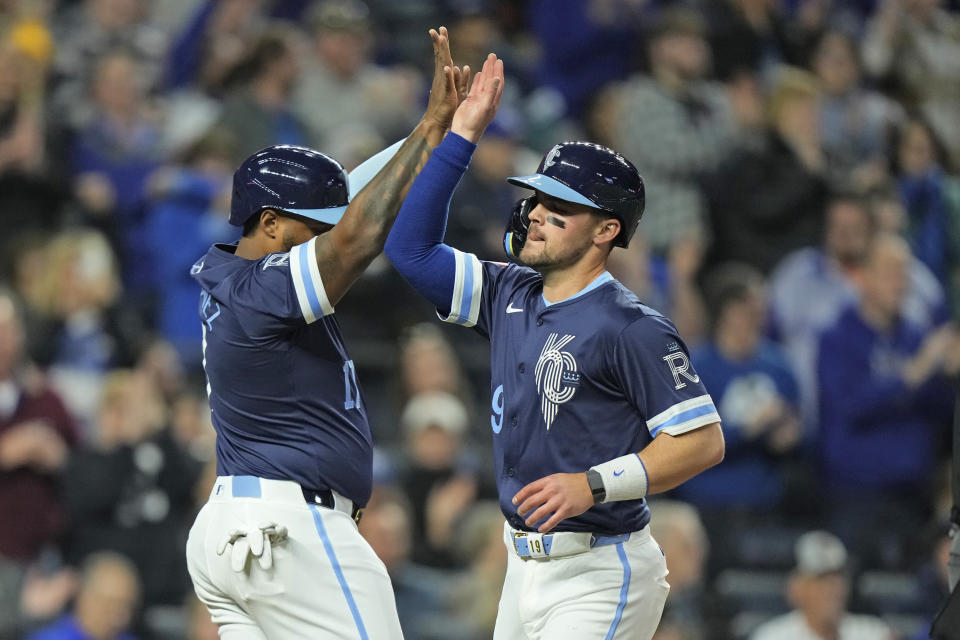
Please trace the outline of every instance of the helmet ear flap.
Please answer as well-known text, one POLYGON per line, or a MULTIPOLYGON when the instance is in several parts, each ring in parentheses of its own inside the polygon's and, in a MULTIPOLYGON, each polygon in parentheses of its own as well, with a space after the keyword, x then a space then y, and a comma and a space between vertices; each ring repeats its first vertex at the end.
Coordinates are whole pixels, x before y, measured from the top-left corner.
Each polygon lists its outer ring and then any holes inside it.
POLYGON ((507 257, 518 262, 520 253, 525 243, 530 222, 529 214, 537 204, 537 198, 534 194, 518 201, 515 205, 504 234, 503 244, 507 257))

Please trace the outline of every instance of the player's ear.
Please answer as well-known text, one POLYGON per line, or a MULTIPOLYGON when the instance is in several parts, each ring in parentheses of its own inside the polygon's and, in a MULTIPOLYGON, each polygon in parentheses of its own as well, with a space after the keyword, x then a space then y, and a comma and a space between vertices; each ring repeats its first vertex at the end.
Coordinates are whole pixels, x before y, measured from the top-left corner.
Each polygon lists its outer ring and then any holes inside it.
POLYGON ((621 225, 618 219, 611 217, 599 218, 593 241, 595 245, 599 246, 605 243, 613 241, 620 232, 621 225))
POLYGON ((277 238, 280 234, 280 217, 277 212, 271 209, 264 209, 260 215, 260 227, 269 238, 277 238))

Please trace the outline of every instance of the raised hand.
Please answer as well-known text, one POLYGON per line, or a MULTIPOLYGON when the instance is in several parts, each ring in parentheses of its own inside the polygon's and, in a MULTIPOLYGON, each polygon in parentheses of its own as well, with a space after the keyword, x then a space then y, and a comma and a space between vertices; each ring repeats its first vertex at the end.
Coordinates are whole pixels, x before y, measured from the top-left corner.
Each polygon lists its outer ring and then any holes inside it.
POLYGON ((458 85, 458 80, 462 83, 465 73, 458 68, 454 66, 450 52, 448 35, 446 28, 441 26, 438 30, 431 29, 429 33, 433 42, 434 58, 434 73, 427 107, 424 118, 438 125, 444 129, 449 128, 453 115, 460 103, 461 97, 458 85))
POLYGON ((504 84, 503 62, 497 58, 496 54, 490 53, 486 59, 480 72, 474 77, 469 93, 457 109, 453 117, 451 131, 474 143, 478 141, 487 126, 493 119, 499 106, 504 84))

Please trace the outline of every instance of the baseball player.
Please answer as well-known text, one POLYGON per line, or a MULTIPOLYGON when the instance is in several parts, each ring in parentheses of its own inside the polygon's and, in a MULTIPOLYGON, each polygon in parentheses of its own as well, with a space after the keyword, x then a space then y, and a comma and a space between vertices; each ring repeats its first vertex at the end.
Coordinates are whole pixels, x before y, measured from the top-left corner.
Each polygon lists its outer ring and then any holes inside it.
MULTIPOLYGON (((456 85, 461 71, 452 66, 445 28, 432 32, 435 70, 429 103, 422 121, 367 186, 348 202, 348 176, 340 164, 317 151, 291 146, 271 146, 246 159, 235 173, 230 222, 243 228, 243 236, 236 245, 215 245, 191 270, 202 289, 200 309, 207 388, 217 437, 218 476, 209 500, 197 516, 187 543, 188 566, 198 597, 206 604, 222 639, 402 638, 393 593, 385 567, 358 532, 355 520, 371 494, 371 433, 353 363, 343 343, 333 307, 382 248, 386 235, 412 180, 445 133, 466 83, 456 85)), ((352 174, 371 172, 363 165, 352 174)))
POLYGON ((523 265, 486 262, 442 244, 447 205, 482 132, 494 115, 502 88, 502 63, 491 54, 454 118, 450 133, 436 150, 411 189, 385 247, 387 255, 407 280, 436 306, 444 320, 473 328, 491 340, 491 414, 495 467, 509 559, 494 636, 498 640, 517 639, 652 638, 669 590, 664 556, 649 532, 650 513, 644 497, 670 489, 722 460, 724 446, 715 405, 689 362, 687 349, 670 321, 642 303, 604 269, 611 247, 626 247, 644 209, 644 184, 632 164, 611 149, 584 142, 559 143, 545 155, 536 174, 508 180, 535 192, 518 203, 504 238, 507 253, 523 265))

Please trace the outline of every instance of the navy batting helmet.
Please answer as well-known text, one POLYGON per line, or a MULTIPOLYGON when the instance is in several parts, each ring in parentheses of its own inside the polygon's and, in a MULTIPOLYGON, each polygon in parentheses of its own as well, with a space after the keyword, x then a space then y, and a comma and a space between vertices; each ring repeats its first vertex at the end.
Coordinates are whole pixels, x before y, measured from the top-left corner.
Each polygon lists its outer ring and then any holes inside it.
MULTIPOLYGON (((562 200, 579 204, 610 213, 621 222, 621 231, 613 242, 615 246, 627 247, 644 211, 645 199, 644 183, 636 168, 623 156, 609 148, 589 142, 569 141, 555 145, 544 157, 534 175, 506 178, 510 183, 538 191, 562 200)), ((517 203, 505 234, 504 244, 507 255, 516 259, 525 241, 530 212, 537 203, 534 195, 517 203)))
POLYGON ((348 205, 348 175, 340 163, 324 154, 307 148, 289 145, 275 145, 264 149, 247 158, 234 173, 230 218, 231 225, 242 226, 252 216, 266 209, 273 209, 334 225, 339 221, 348 205))

